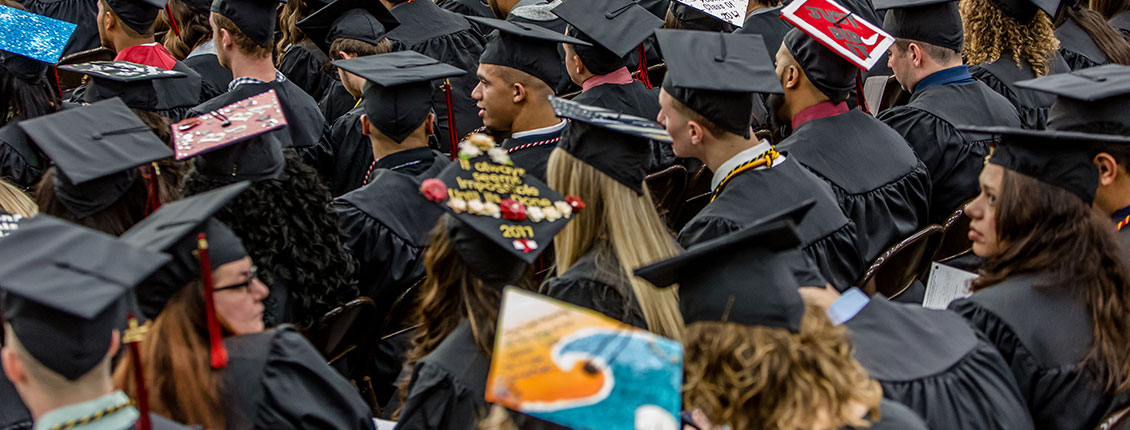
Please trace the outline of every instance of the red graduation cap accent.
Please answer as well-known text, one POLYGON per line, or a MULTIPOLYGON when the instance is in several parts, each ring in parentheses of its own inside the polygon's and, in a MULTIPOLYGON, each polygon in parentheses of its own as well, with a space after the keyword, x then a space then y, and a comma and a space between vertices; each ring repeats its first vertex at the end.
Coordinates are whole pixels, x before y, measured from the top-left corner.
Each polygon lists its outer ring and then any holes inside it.
POLYGON ((862 69, 869 70, 879 61, 883 54, 894 42, 895 38, 872 23, 868 22, 832 0, 798 0, 789 4, 781 13, 781 17, 841 56, 862 69))
POLYGON ((453 110, 452 96, 453 88, 449 80, 445 78, 443 88, 445 94, 450 140, 450 146, 449 151, 451 156, 451 160, 455 161, 457 157, 458 142, 454 111, 453 110))
POLYGON ((175 143, 174 148, 176 160, 183 160, 286 126, 287 122, 274 89, 272 89, 200 116, 186 119, 171 126, 175 143))
POLYGON ((127 314, 128 327, 123 336, 123 342, 128 345, 134 372, 135 384, 135 400, 140 415, 137 424, 138 430, 152 430, 149 414, 149 402, 139 342, 143 341, 148 328, 139 325, 135 314, 131 312, 127 314))
POLYGON ((197 237, 198 243, 197 254, 201 268, 201 278, 204 289, 206 319, 209 333, 211 366, 214 370, 226 367, 228 359, 227 351, 224 346, 213 297, 214 287, 212 276, 212 270, 208 253, 208 246, 205 233, 199 233, 197 237))

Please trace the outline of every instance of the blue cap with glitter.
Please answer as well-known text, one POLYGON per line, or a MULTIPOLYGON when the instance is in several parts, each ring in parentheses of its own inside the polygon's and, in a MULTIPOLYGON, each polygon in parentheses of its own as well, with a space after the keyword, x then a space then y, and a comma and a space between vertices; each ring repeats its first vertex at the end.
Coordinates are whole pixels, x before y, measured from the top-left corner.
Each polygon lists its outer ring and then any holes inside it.
POLYGON ((67 44, 76 28, 75 24, 44 16, 7 6, 0 6, 0 52, 0 67, 25 79, 32 80, 45 76, 46 64, 54 64, 58 62, 67 44))

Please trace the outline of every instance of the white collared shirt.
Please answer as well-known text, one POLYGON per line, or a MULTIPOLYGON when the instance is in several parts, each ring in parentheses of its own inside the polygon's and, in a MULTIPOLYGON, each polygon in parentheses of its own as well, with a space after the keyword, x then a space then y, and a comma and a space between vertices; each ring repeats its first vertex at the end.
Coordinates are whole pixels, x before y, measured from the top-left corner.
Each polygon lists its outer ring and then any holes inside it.
POLYGON ((559 123, 551 126, 530 130, 519 132, 515 132, 511 134, 511 138, 518 139, 528 136, 552 133, 557 132, 564 128, 567 123, 567 120, 563 120, 559 123))

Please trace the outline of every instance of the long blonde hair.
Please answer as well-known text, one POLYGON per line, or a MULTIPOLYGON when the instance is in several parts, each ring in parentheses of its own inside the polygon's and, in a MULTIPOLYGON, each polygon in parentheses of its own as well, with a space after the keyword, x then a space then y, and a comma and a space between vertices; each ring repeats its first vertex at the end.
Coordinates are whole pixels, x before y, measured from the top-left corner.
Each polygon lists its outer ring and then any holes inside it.
POLYGON ((655 206, 646 187, 642 196, 563 150, 555 149, 548 160, 547 177, 550 187, 565 195, 576 195, 586 202, 587 208, 578 214, 554 238, 558 274, 566 271, 591 249, 599 238, 608 242, 631 286, 650 331, 669 338, 682 341, 684 328, 682 316, 678 305, 677 287, 659 289, 632 274, 633 269, 680 254, 680 249, 655 210, 655 206))
POLYGON ((26 194, 16 186, 3 179, 0 179, 0 210, 27 218, 38 214, 38 209, 34 201, 26 194))

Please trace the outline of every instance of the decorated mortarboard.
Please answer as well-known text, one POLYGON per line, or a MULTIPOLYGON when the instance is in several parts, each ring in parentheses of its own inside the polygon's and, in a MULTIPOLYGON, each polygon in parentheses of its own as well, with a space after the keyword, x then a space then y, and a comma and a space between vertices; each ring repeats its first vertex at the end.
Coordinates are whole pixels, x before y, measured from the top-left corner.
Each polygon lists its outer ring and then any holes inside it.
POLYGON ((0 68, 16 75, 25 80, 34 81, 46 76, 47 65, 57 63, 76 28, 75 24, 28 12, 8 6, 0 6, 0 60, 0 68))
POLYGON ((744 0, 672 0, 669 8, 670 12, 683 26, 684 30, 731 33, 744 24, 744 16, 748 1, 744 0))
POLYGON ((670 143, 671 139, 663 126, 654 121, 551 96, 550 101, 558 117, 573 119, 562 135, 559 147, 583 162, 590 165, 641 195, 651 157, 651 140, 670 143))
POLYGON ((786 34, 783 44, 796 60, 809 80, 835 103, 846 99, 859 78, 859 69, 870 70, 894 42, 895 38, 833 0, 796 0, 782 10, 782 17, 797 27, 786 34))
POLYGON ((0 238, 4 237, 16 230, 18 230, 20 222, 25 218, 18 214, 13 214, 0 210, 0 238))
POLYGON ((887 10, 882 28, 896 38, 926 43, 955 51, 961 52, 964 38, 961 18, 956 0, 876 0, 874 4, 875 10, 887 10))
POLYGON ((333 53, 329 52, 333 41, 339 39, 352 39, 375 45, 387 36, 385 35, 401 24, 380 1, 354 0, 337 0, 316 11, 296 24, 323 52, 333 57, 333 53))
POLYGON ((1050 109, 1048 117, 1048 128, 1063 131, 1079 131, 1092 133, 1130 136, 1130 118, 1126 115, 1130 107, 1130 66, 1111 64, 1064 73, 1049 75, 1034 79, 1016 82, 1017 87, 1053 94, 1058 97, 1050 109))
POLYGON ((269 18, 275 16, 278 5, 286 2, 278 0, 214 0, 211 7, 211 11, 231 20, 237 28, 259 46, 265 48, 270 47, 274 40, 276 25, 276 20, 269 18))
POLYGON ((61 73, 81 74, 89 77, 83 97, 84 101, 91 103, 111 98, 118 97, 130 108, 151 111, 162 111, 175 108, 195 106, 199 101, 199 87, 187 84, 184 79, 189 76, 182 72, 124 61, 98 61, 57 67, 61 73))
POLYGON ((467 16, 467 19, 487 27, 496 29, 491 35, 480 58, 480 63, 509 67, 528 74, 546 83, 550 88, 554 88, 561 79, 565 71, 557 50, 559 43, 567 43, 574 46, 592 46, 591 43, 529 23, 515 22, 497 19, 467 16))
POLYGON ((161 9, 165 7, 167 0, 105 0, 114 14, 126 25, 138 33, 143 35, 149 33, 161 9))
POLYGON ((459 159, 443 170, 438 177, 424 180, 419 189, 425 198, 442 206, 450 215, 447 219, 447 230, 456 251, 474 274, 486 282, 500 286, 518 280, 527 268, 550 243, 552 239, 585 204, 578 198, 562 196, 512 162, 504 149, 497 147, 491 138, 481 134, 473 134, 460 144, 459 159))
POLYGON ((196 167, 205 174, 234 181, 272 179, 277 178, 285 166, 281 143, 272 131, 278 130, 288 125, 280 103, 273 89, 195 117, 189 118, 172 125, 176 158, 180 160, 196 157, 196 167))
POLYGON ((657 30, 656 34, 660 48, 667 59, 668 70, 663 83, 663 89, 681 103, 727 131, 748 138, 754 93, 782 93, 780 82, 775 73, 772 58, 766 49, 761 35, 751 34, 710 33, 698 31, 676 30, 657 30))
POLYGON ((555 6, 551 11, 571 26, 575 32, 569 34, 596 45, 591 47, 573 47, 589 70, 598 75, 610 73, 626 64, 626 56, 637 49, 647 39, 653 34, 654 30, 663 26, 663 21, 638 4, 630 0, 571 0, 555 6))
POLYGON ((94 61, 85 63, 64 65, 58 66, 59 70, 89 75, 93 78, 104 79, 119 82, 127 82, 186 77, 186 74, 178 71, 164 69, 152 66, 123 61, 94 61))
POLYGON ((23 346, 37 361, 69 380, 75 380, 87 373, 106 358, 111 344, 113 330, 121 326, 126 318, 123 296, 169 260, 168 256, 132 246, 108 235, 44 215, 39 215, 19 223, 21 227, 0 241, 0 252, 6 257, 0 260, 0 290, 4 291, 3 309, 4 319, 10 325, 23 346))
POLYGON ((56 196, 67 209, 80 218, 99 212, 112 204, 125 194, 138 175, 136 167, 171 156, 172 152, 120 99, 114 98, 77 108, 64 110, 56 113, 20 122, 19 126, 55 164, 59 170, 54 185, 56 196))
POLYGON ((1067 131, 1047 130, 1034 130, 997 126, 990 127, 957 125, 958 131, 1000 136, 987 161, 1018 173, 1026 175, 1046 184, 1052 185, 1071 192, 1089 205, 1093 203, 1099 183, 1099 174, 1090 154, 1090 144, 1103 143, 1130 144, 1130 136, 1104 135, 1067 131))
POLYGON ((681 255, 637 269, 635 274, 660 288, 679 283, 680 305, 687 326, 695 322, 732 322, 745 325, 783 328, 797 333, 804 313, 804 304, 798 292, 799 286, 792 269, 796 258, 804 258, 798 250, 802 243, 795 229, 794 220, 803 217, 814 201, 809 201, 762 219, 736 232, 694 246, 681 255))
POLYGON ((432 108, 433 80, 464 75, 465 71, 414 51, 402 51, 385 54, 360 57, 352 59, 333 61, 333 65, 367 80, 362 99, 363 106, 370 122, 383 134, 396 142, 401 142, 422 125, 432 108))

